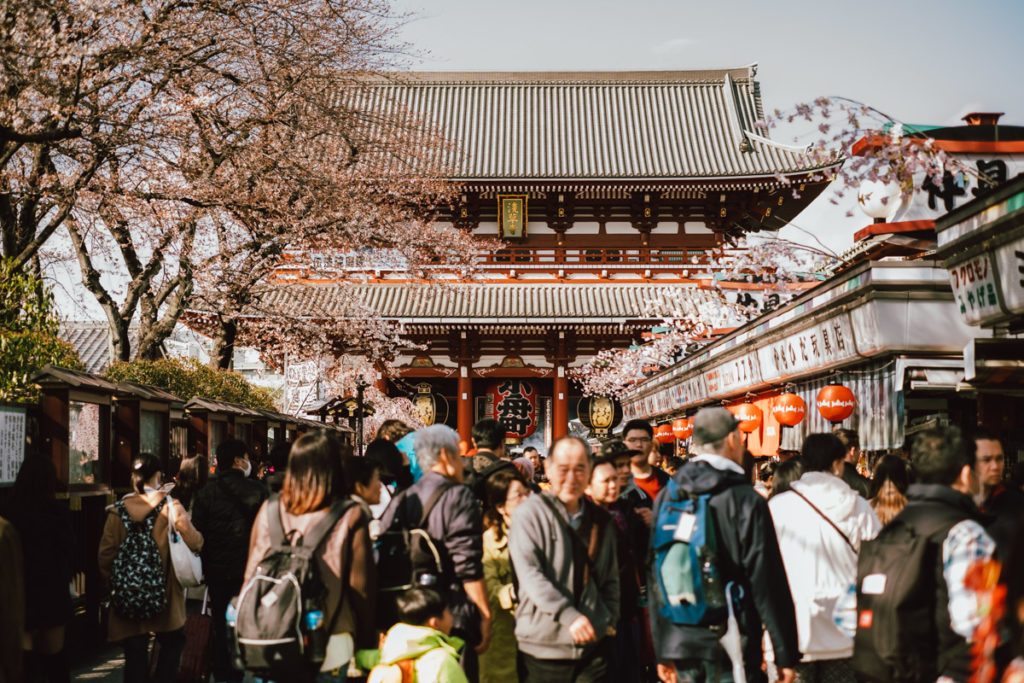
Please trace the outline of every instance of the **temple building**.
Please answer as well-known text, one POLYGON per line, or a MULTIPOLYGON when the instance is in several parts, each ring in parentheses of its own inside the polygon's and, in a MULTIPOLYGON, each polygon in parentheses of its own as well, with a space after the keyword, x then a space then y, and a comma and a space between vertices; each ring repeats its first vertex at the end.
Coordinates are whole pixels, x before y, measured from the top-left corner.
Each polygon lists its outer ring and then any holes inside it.
POLYGON ((722 248, 727 236, 781 228, 825 188, 830 169, 812 160, 803 149, 776 143, 758 132, 762 106, 755 66, 721 70, 632 72, 413 73, 373 87, 370 106, 385 108, 399 104, 443 131, 463 152, 454 163, 451 180, 459 185, 459 202, 440 218, 471 234, 501 238, 504 247, 483 256, 482 274, 471 281, 452 281, 445 291, 428 297, 401 268, 388 269, 351 255, 319 255, 306 262, 289 260, 277 271, 278 286, 262 305, 285 313, 323 315, 344 288, 357 287, 360 300, 384 318, 400 322, 405 336, 424 347, 396 358, 397 377, 381 378, 392 394, 410 395, 428 419, 449 423, 468 441, 471 423, 485 416, 500 416, 509 428, 509 437, 542 446, 566 432, 571 420, 607 419, 607 404, 580 406, 580 396, 566 374, 602 349, 634 344, 675 306, 693 312, 717 311, 728 295, 710 285, 717 269, 711 253, 722 248), (367 278, 358 284, 345 283, 355 271, 367 278))

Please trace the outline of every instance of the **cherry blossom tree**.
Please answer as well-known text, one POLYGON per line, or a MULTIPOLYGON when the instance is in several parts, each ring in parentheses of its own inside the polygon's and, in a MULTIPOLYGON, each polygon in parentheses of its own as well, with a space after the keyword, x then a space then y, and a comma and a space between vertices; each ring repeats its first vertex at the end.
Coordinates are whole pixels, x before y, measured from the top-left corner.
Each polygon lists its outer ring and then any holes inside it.
POLYGON ((237 316, 259 300, 261 287, 286 248, 390 252, 408 268, 473 266, 473 240, 433 226, 434 209, 451 201, 442 165, 446 142, 426 125, 396 108, 366 108, 365 89, 400 64, 403 48, 394 39, 395 20, 384 0, 268 0, 179 2, 175 0, 27 3, 2 0, 5 20, 0 77, 0 228, 4 255, 25 266, 61 227, 69 234, 85 287, 95 296, 110 323, 114 359, 131 357, 130 328, 137 323, 136 354, 152 359, 186 308, 196 305, 217 314, 218 364, 225 365, 238 332, 237 316))

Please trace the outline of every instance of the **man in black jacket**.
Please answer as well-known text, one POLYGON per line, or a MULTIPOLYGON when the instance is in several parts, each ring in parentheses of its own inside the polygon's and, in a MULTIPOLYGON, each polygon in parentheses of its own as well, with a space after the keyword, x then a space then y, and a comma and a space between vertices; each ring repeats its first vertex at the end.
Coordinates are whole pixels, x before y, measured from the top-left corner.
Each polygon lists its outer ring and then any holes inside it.
POLYGON ((252 468, 247 446, 240 440, 230 439, 221 443, 216 450, 216 477, 196 493, 192 515, 194 525, 204 536, 203 565, 213 619, 213 672, 215 681, 241 681, 244 673, 234 669, 230 664, 225 621, 225 612, 228 602, 241 590, 248 553, 251 529, 258 510, 268 495, 267 490, 260 482, 249 478, 252 468))
MULTIPOLYGON (((763 623, 771 638, 780 681, 793 683, 795 664, 800 660, 793 602, 767 502, 752 487, 742 468, 744 445, 736 419, 725 408, 705 408, 694 417, 693 443, 696 454, 673 477, 681 492, 692 495, 711 493, 710 505, 718 541, 717 565, 724 585, 732 581, 743 590, 737 614, 747 681, 763 681, 761 637, 763 623)), ((674 624, 659 612, 664 601, 656 574, 657 568, 652 561, 650 620, 658 663, 659 677, 668 683, 718 681, 733 681, 731 661, 719 642, 723 632, 709 627, 674 624)), ((671 489, 666 486, 655 500, 654 522, 671 489)))
POLYGON ((860 456, 859 436, 855 430, 844 428, 838 428, 832 431, 844 446, 844 464, 841 479, 863 498, 870 499, 871 481, 857 471, 857 466, 860 456))

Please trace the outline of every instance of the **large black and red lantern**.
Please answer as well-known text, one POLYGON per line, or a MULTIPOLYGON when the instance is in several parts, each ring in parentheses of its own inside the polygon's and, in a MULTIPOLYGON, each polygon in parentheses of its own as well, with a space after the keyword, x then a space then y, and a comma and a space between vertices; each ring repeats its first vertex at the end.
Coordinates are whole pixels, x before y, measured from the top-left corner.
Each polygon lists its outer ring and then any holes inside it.
POLYGON ((577 415, 580 422, 590 430, 592 436, 599 438, 607 437, 611 431, 623 419, 623 411, 620 403, 613 398, 600 396, 591 396, 580 399, 577 405, 577 415))
POLYGON ((538 417, 536 388, 530 383, 519 379, 505 379, 491 384, 488 388, 486 396, 488 412, 490 416, 502 422, 506 429, 506 438, 522 439, 528 437, 536 430, 538 417))
POLYGON ((449 409, 448 403, 444 396, 434 393, 429 383, 421 383, 416 385, 416 392, 411 398, 414 414, 424 425, 443 424, 447 421, 449 409))

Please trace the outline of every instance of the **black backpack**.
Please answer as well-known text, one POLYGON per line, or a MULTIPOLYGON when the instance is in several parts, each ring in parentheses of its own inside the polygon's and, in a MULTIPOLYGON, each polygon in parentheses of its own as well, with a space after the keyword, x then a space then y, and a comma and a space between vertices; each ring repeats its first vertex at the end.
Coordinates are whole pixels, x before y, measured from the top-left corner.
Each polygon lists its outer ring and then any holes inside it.
MULTIPOLYGON (((274 495, 268 501, 268 522, 271 547, 260 562, 255 572, 232 603, 236 612, 236 620, 233 633, 236 659, 240 659, 245 669, 272 680, 296 680, 309 677, 317 671, 323 658, 323 648, 335 624, 324 624, 326 589, 318 574, 315 556, 318 548, 347 510, 356 503, 349 501, 334 501, 326 516, 292 544, 292 539, 284 533, 278 496, 274 495), (311 618, 315 620, 318 612, 319 623, 308 623, 311 618)), ((335 620, 341 610, 340 604, 334 615, 335 620)))
POLYGON ((950 529, 965 518, 962 512, 928 507, 927 514, 910 516, 907 509, 884 527, 875 539, 862 542, 858 559, 857 585, 857 627, 851 664, 859 681, 896 682, 934 681, 946 654, 938 652, 936 618, 938 595, 945 592, 941 576, 941 545, 950 529))
POLYGON ((456 484, 444 483, 436 489, 424 505, 418 523, 412 526, 406 524, 407 491, 403 491, 391 504, 399 506, 391 527, 382 533, 377 541, 378 557, 377 564, 378 574, 377 627, 384 632, 398 621, 396 599, 399 594, 415 586, 427 586, 443 591, 448 588, 445 581, 445 563, 442 550, 425 528, 430 514, 444 493, 456 484))
POLYGON ((155 522, 166 502, 166 496, 139 522, 134 521, 129 514, 123 501, 118 501, 114 506, 127 530, 127 537, 119 547, 113 563, 110 582, 111 586, 111 606, 118 615, 131 621, 145 621, 156 617, 167 609, 167 574, 158 545, 152 535, 155 522))

